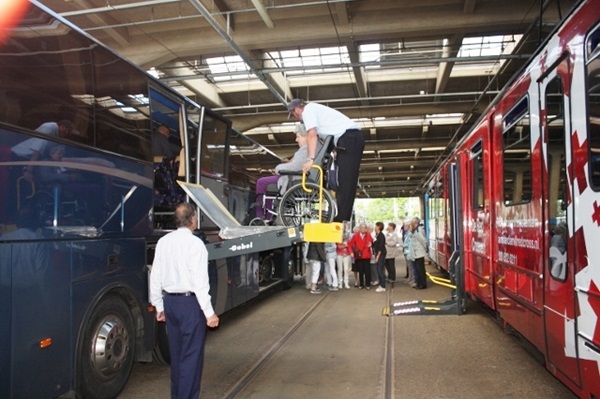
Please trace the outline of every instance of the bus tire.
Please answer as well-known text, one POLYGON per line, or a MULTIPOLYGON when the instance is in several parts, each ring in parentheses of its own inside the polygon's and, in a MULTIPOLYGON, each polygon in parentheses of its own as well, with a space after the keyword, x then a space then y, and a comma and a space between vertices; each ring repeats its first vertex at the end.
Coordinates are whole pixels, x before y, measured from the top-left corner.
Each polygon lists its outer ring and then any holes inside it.
POLYGON ((79 346, 76 378, 77 396, 81 398, 92 399, 105 399, 114 398, 122 391, 128 380, 132 370, 135 353, 136 338, 132 313, 123 299, 116 295, 108 295, 97 304, 83 330, 83 338, 79 346))
POLYGON ((156 324, 156 344, 153 351, 152 358, 155 363, 166 366, 170 365, 170 352, 168 344, 168 336, 167 332, 166 323, 160 322, 156 324))
POLYGON ((286 256, 284 256, 282 268, 283 289, 291 289, 294 283, 295 267, 295 260, 292 255, 294 251, 285 251, 286 256))

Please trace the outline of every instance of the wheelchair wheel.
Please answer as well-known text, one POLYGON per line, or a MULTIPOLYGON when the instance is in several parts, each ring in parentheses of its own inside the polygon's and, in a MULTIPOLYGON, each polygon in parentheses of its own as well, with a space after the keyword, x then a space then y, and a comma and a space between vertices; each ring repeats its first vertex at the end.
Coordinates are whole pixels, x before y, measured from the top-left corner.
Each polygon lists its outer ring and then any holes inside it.
MULTIPOLYGON (((319 219, 319 185, 310 182, 305 185, 313 191, 307 193, 303 188, 301 184, 297 184, 288 189, 281 199, 279 206, 279 216, 284 226, 299 226, 311 221, 315 221, 319 219)), ((322 213, 322 217, 320 221, 326 223, 332 222, 337 212, 337 207, 334 199, 329 191, 323 190, 322 213)))
POLYGON ((250 226, 266 226, 268 225, 266 221, 263 219, 258 217, 254 217, 248 224, 250 226))

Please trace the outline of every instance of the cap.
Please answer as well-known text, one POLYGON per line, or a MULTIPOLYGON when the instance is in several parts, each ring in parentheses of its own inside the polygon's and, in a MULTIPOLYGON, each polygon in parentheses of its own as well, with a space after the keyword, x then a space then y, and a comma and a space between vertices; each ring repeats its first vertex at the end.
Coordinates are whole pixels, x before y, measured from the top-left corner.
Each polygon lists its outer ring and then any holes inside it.
POLYGON ((296 107, 305 104, 304 100, 297 98, 290 101, 287 106, 288 112, 289 112, 288 119, 292 116, 292 114, 296 107))

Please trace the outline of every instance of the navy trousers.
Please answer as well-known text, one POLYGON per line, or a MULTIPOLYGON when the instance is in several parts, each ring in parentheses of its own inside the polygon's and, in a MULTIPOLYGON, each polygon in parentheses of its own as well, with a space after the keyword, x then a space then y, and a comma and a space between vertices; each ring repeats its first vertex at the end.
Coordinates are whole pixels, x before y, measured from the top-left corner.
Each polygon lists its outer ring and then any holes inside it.
POLYGON ((169 347, 171 359, 171 399, 198 399, 200 395, 200 389, 203 365, 205 339, 207 330, 206 319, 195 297, 175 296, 164 295, 164 304, 167 327, 169 347))
POLYGON ((336 195, 338 209, 338 213, 334 219, 335 222, 351 221, 352 216, 353 206, 357 189, 360 165, 365 144, 363 135, 360 130, 348 130, 338 139, 337 146, 339 149, 337 152, 336 162, 338 166, 338 189, 336 195))

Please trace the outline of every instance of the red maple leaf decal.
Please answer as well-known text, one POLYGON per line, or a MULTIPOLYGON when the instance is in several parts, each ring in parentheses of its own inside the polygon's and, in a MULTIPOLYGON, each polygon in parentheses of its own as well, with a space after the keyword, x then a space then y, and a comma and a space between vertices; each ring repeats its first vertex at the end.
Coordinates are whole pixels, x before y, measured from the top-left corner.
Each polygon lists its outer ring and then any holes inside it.
POLYGON ((571 165, 567 168, 573 171, 573 176, 571 176, 571 181, 577 181, 580 194, 587 188, 587 181, 585 175, 585 165, 588 159, 587 152, 587 140, 584 140, 580 145, 578 137, 576 130, 572 135, 573 139, 572 141, 573 143, 573 157, 571 165))
POLYGON ((594 210, 592 216, 592 221, 595 222, 600 228, 600 206, 597 201, 594 201, 593 208, 594 206, 594 210))
POLYGON ((590 285, 589 292, 596 295, 588 295, 588 301, 590 305, 597 317, 597 320, 594 332, 593 338, 594 342, 600 342, 600 300, 597 299, 600 292, 594 281, 590 281, 590 285))

